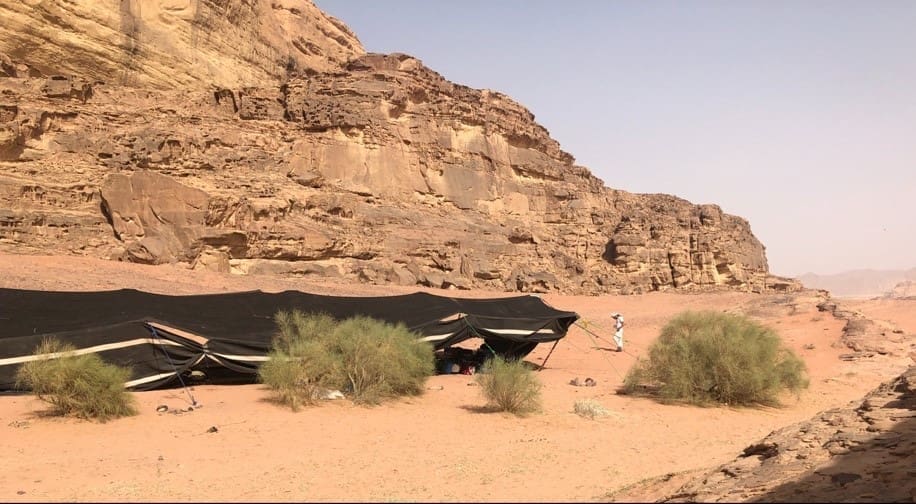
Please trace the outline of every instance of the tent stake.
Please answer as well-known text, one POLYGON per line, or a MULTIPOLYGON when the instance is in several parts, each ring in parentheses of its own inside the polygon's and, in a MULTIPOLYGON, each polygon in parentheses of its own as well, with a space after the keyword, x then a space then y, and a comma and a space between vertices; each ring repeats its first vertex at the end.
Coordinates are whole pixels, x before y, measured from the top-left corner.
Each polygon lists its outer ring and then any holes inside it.
POLYGON ((557 339, 551 349, 548 353, 543 362, 542 362, 538 371, 543 370, 546 363, 555 348, 558 344, 559 343, 559 339, 557 339))

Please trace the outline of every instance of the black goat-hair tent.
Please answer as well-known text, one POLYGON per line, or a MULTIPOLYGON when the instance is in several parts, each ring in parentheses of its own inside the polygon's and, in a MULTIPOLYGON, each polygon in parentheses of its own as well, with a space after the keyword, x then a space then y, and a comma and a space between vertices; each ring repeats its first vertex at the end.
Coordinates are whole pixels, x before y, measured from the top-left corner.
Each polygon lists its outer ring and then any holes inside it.
POLYGON ((258 291, 218 294, 170 296, 127 289, 97 292, 58 292, 0 289, 0 390, 15 390, 15 373, 21 363, 36 359, 34 351, 44 337, 52 337, 74 346, 78 353, 96 353, 107 362, 131 368, 131 378, 126 385, 135 390, 145 390, 175 385, 179 377, 197 369, 210 375, 251 379, 260 364, 267 360, 272 338, 278 329, 273 318, 278 311, 324 312, 339 321, 360 314, 391 323, 402 323, 437 350, 446 348, 471 338, 480 338, 498 354, 521 359, 540 343, 557 341, 565 336, 569 328, 578 318, 577 313, 553 309, 538 297, 529 295, 501 298, 477 299, 454 298, 424 293, 378 297, 337 297, 290 291, 267 293, 258 291))

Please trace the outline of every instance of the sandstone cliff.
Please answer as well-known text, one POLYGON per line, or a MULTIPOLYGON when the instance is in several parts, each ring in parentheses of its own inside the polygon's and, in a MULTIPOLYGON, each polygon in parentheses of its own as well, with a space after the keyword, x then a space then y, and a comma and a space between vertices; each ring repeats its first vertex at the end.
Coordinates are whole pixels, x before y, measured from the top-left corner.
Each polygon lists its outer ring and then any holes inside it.
POLYGON ((339 276, 369 282, 442 287, 575 292, 637 292, 670 288, 797 289, 795 281, 769 277, 764 249, 744 219, 723 213, 716 205, 695 205, 674 196, 634 194, 609 188, 567 154, 526 109, 503 94, 453 84, 408 55, 365 54, 351 32, 307 1, 164 1, 156 2, 102 2, 44 2, 0 7, 0 14, 19 21, 3 26, 0 63, 0 251, 18 253, 70 253, 149 263, 176 262, 235 273, 339 276), (128 8, 142 28, 114 33, 114 14, 128 8), (41 20, 73 27, 66 41, 50 31, 25 29, 41 20), (144 40, 139 59, 124 62, 125 45, 130 36, 144 40), (200 65, 195 55, 204 52, 220 64, 200 65), (277 64, 290 53, 296 61, 280 69, 277 64), (287 45, 319 49, 295 53, 287 45), (277 29, 261 33, 264 24, 277 29))

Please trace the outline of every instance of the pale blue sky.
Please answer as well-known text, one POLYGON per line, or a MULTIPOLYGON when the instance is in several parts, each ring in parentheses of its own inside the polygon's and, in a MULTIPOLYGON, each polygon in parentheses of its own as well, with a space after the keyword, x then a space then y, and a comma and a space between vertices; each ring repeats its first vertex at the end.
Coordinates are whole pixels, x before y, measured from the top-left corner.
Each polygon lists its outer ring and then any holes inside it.
POLYGON ((564 149, 611 187, 633 192, 674 194, 696 203, 714 203, 749 220, 753 233, 765 244, 772 273, 794 276, 809 272, 828 274, 855 269, 902 269, 916 266, 916 1, 744 1, 338 0, 315 0, 319 7, 349 25, 369 52, 403 52, 416 57, 452 82, 504 92, 531 110, 564 149))

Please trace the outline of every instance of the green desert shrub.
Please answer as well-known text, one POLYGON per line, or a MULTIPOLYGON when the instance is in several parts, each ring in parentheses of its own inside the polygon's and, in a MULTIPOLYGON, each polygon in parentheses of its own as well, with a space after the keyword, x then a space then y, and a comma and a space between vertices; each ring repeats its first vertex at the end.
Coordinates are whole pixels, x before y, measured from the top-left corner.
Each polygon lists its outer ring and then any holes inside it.
POLYGON ((434 355, 432 345, 422 341, 403 324, 391 324, 364 316, 356 316, 343 321, 337 326, 329 343, 330 352, 336 356, 339 364, 338 384, 349 393, 356 403, 375 404, 386 398, 408 395, 419 395, 427 378, 434 373, 434 355))
POLYGON ((269 360, 259 368, 259 378, 272 389, 278 401, 296 410, 302 405, 313 405, 325 389, 343 389, 356 403, 375 404, 386 398, 421 394, 426 379, 434 373, 434 357, 432 345, 422 341, 402 324, 393 325, 364 316, 355 317, 339 322, 324 314, 304 314, 298 311, 278 313, 275 318, 278 327, 269 360))
POLYGON ((541 407, 541 384, 530 368, 521 360, 507 360, 497 356, 489 360, 481 373, 477 374, 475 378, 490 406, 499 411, 505 411, 518 415, 539 411, 541 407))
POLYGON ((327 314, 304 314, 299 311, 276 313, 275 320, 279 329, 273 339, 268 361, 260 366, 258 371, 259 379, 273 391, 274 397, 278 402, 290 406, 295 412, 303 405, 311 405, 315 403, 324 389, 335 384, 338 369, 337 362, 329 351, 327 342, 330 338, 337 322, 327 314))
POLYGON ((325 313, 304 313, 298 310, 291 311, 280 311, 274 317, 278 330, 273 341, 273 349, 285 353, 295 353, 296 346, 308 342, 325 342, 330 338, 338 323, 334 318, 325 313))
POLYGON ((743 405, 758 404, 770 405, 778 404, 778 395, 785 390, 797 392, 808 386, 805 363, 790 349, 784 347, 778 335, 772 330, 744 316, 709 311, 697 312, 688 311, 676 316, 663 328, 659 337, 649 349, 648 358, 639 360, 628 373, 624 382, 624 390, 630 393, 651 391, 662 399, 697 404, 719 403, 743 405))
POLYGON ((74 347, 49 338, 42 341, 33 353, 42 358, 24 363, 17 369, 16 379, 17 387, 31 390, 39 399, 52 405, 54 414, 75 416, 80 418, 104 421, 114 418, 137 414, 134 397, 125 389, 124 384, 130 377, 130 370, 104 362, 97 354, 74 354, 74 347))
POLYGON ((600 417, 609 415, 609 411, 597 401, 593 399, 580 399, 574 402, 574 411, 576 414, 585 418, 593 419, 600 417))

